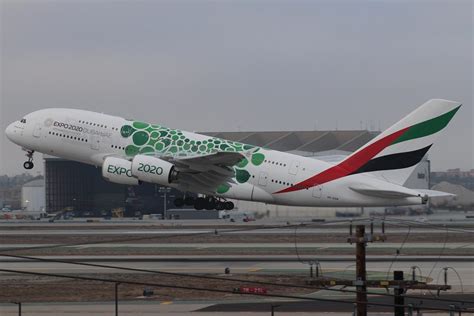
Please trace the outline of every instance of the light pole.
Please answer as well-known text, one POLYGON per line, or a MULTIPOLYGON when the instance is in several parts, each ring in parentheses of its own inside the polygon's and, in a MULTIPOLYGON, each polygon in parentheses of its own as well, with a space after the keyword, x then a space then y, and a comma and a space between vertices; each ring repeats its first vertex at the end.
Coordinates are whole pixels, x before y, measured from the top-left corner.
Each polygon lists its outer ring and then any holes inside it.
POLYGON ((120 283, 118 282, 116 282, 115 285, 115 316, 118 316, 118 287, 120 283))
POLYGON ((271 316, 274 316, 274 312, 276 308, 280 307, 282 305, 271 305, 271 316))
POLYGON ((171 188, 167 187, 160 187, 159 189, 159 193, 163 193, 164 203, 163 213, 164 215, 167 209, 167 192, 168 194, 171 190, 171 188))
POLYGON ((18 315, 21 316, 22 312, 22 303, 20 302, 12 302, 17 305, 18 305, 18 315))

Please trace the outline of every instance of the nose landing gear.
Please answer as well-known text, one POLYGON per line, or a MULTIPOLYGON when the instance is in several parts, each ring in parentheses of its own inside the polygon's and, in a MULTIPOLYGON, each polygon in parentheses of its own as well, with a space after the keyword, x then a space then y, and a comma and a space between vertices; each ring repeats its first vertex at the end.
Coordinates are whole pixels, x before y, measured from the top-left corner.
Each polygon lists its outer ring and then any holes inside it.
POLYGON ((32 169, 34 167, 33 158, 34 151, 32 150, 27 150, 27 151, 26 155, 28 159, 25 163, 24 161, 23 167, 28 170, 32 169))

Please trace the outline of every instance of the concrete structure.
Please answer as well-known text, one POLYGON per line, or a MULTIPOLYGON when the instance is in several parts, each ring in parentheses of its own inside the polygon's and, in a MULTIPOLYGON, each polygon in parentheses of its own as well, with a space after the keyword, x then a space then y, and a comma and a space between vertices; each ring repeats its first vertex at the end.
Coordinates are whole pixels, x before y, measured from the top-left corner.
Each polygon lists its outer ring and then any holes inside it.
MULTIPOLYGON (((129 216, 138 212, 144 214, 163 214, 165 203, 167 209, 174 207, 172 203, 175 197, 182 195, 179 191, 173 190, 166 194, 159 186, 148 184, 137 187, 129 187, 107 182, 101 178, 100 172, 97 168, 52 157, 46 156, 45 161, 46 193, 46 208, 48 212, 57 212, 69 207, 82 211, 99 210, 109 210, 120 207, 125 207, 129 216)), ((285 151, 308 157, 317 157, 324 156, 327 161, 340 159, 359 148, 376 136, 379 132, 363 130, 351 131, 274 131, 252 132, 208 132, 202 133, 207 135, 281 151, 285 151)), ((256 211, 273 216, 297 216, 310 214, 316 216, 334 216, 336 209, 305 207, 291 207, 268 205, 262 203, 239 201, 235 201, 237 208, 243 211, 256 211)), ((425 159, 417 168, 406 185, 413 188, 429 188, 429 162, 425 159)), ((354 208, 346 208, 349 212, 354 212, 354 208)))
POLYGON ((21 191, 21 205, 23 210, 30 212, 39 212, 45 210, 45 179, 37 179, 31 181, 24 184, 21 191))

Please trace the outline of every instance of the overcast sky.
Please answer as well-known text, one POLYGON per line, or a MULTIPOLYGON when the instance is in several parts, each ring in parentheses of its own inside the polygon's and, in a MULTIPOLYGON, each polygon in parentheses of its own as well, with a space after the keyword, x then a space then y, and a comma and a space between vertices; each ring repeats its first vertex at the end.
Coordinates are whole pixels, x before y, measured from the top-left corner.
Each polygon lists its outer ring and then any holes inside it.
MULTIPOLYGON (((384 129, 430 98, 445 98, 462 102, 464 106, 430 152, 433 170, 460 167, 464 169, 474 168, 473 146, 473 1, 161 1, 35 1, 1 0, 1 45, 0 174, 22 172, 23 152, 5 138, 4 129, 8 123, 31 111, 48 107, 69 107, 92 110, 145 120, 191 131, 358 129, 371 121, 374 127, 384 129)), ((34 172, 43 170, 35 167, 34 172)))

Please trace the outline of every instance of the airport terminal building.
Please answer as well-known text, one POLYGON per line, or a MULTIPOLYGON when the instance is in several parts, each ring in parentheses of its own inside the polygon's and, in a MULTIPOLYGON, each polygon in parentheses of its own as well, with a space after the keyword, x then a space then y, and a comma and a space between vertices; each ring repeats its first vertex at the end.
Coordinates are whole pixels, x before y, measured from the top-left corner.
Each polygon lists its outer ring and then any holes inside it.
MULTIPOLYGON (((77 214, 90 215, 99 213, 103 215, 114 210, 120 209, 124 211, 125 216, 133 216, 139 214, 163 214, 165 209, 174 208, 173 200, 182 195, 179 191, 147 183, 137 186, 129 186, 111 183, 102 178, 100 168, 49 156, 45 156, 45 195, 46 211, 50 213, 56 213, 67 210, 73 211, 77 214)), ((349 131, 279 131, 257 132, 222 132, 202 133, 207 135, 281 151, 289 152, 308 157, 348 155, 362 146, 380 133, 364 130, 351 130, 349 131)), ((408 181, 407 186, 415 188, 429 188, 429 161, 425 158, 414 172, 408 181)), ((265 212, 288 213, 289 207, 266 205, 262 203, 239 201, 235 205, 241 210, 265 212)), ((315 208, 296 208, 311 211, 315 208)))

